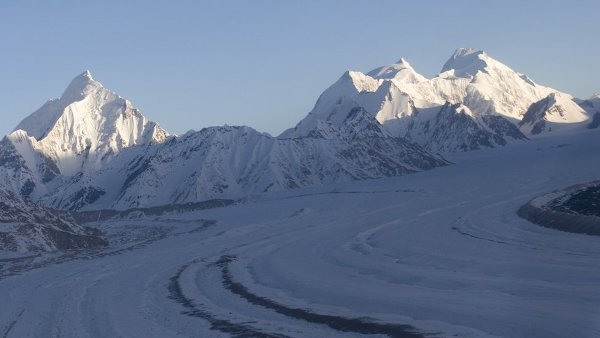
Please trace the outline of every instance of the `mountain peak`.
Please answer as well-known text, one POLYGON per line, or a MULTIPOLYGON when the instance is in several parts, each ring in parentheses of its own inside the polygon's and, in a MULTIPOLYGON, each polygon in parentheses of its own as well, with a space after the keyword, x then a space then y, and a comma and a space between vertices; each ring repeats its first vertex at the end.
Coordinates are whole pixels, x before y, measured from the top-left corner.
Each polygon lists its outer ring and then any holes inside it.
POLYGON ((485 69, 488 65, 489 58, 485 52, 481 50, 476 50, 472 48, 458 48, 444 65, 441 71, 441 73, 452 71, 454 76, 461 77, 474 77, 478 71, 485 71, 485 69))
POLYGON ((88 69, 87 68, 84 72, 77 76, 80 77, 86 78, 93 81, 93 78, 90 70, 88 69))
POLYGON ((83 100, 89 94, 103 88, 101 84, 93 79, 91 72, 87 69, 74 78, 67 87, 60 98, 48 101, 40 108, 29 116, 22 120, 14 130, 24 130, 29 135, 40 141, 50 131, 56 122, 64 112, 67 107, 73 103, 83 100))
POLYGON ((409 67, 410 67, 410 65, 407 60, 402 57, 396 62, 396 64, 401 65, 405 65, 409 67))
POLYGON ((424 81, 427 79, 422 76, 416 72, 406 59, 402 58, 395 63, 387 66, 383 66, 375 69, 366 74, 376 79, 395 79, 400 81, 411 82, 411 83, 424 81))
POLYGON ((458 58, 467 56, 473 54, 479 55, 480 54, 484 54, 486 53, 482 50, 477 50, 473 48, 457 48, 454 53, 453 56, 453 58, 458 58))
POLYGON ((89 93, 103 87, 100 83, 94 80, 90 71, 87 70, 82 73, 76 76, 70 83, 62 95, 61 98, 62 101, 72 102, 79 101, 89 93))

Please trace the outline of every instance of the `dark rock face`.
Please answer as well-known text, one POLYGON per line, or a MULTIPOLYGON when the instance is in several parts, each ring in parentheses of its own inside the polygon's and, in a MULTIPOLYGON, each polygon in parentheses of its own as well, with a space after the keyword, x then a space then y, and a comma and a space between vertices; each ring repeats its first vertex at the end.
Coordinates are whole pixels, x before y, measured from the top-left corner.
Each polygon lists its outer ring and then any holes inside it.
MULTIPOLYGON (((515 140, 527 140, 527 137, 518 129, 516 125, 507 120, 507 119, 500 116, 492 115, 487 116, 483 116, 482 118, 486 125, 491 129, 494 134, 496 139, 500 139, 511 138, 515 140)), ((499 145, 503 145, 506 143, 500 143, 503 141, 499 141, 499 145)))
POLYGON ((590 99, 586 100, 580 100, 576 101, 580 107, 584 109, 588 114, 588 115, 592 117, 590 122, 587 126, 588 129, 595 129, 600 127, 600 95, 596 95, 590 99))
POLYGON ((34 175, 19 152, 10 140, 5 136, 0 142, 0 176, 6 181, 1 183, 10 184, 14 192, 19 192, 22 196, 27 197, 34 191, 36 185, 34 181, 34 175))
POLYGON ((60 175, 60 171, 56 164, 53 160, 48 157, 41 154, 40 153, 40 157, 41 159, 43 164, 39 168, 42 175, 42 181, 43 183, 47 183, 49 182, 59 175, 60 175))
POLYGON ((525 140, 527 139, 515 125, 503 117, 494 115, 484 116, 477 118, 468 114, 465 110, 467 108, 459 104, 452 104, 447 102, 439 111, 433 120, 427 121, 427 125, 422 128, 427 136, 425 146, 428 149, 446 152, 479 150, 478 149, 507 145, 508 140, 525 140))
POLYGON ((58 250, 63 250, 76 249, 89 248, 102 247, 107 245, 106 241, 100 237, 95 235, 81 234, 58 230, 51 227, 44 227, 43 232, 58 250))
POLYGON ((17 169, 20 167, 25 166, 25 162, 12 143, 5 137, 0 141, 0 165, 8 168, 17 169))
POLYGON ((70 210, 76 210, 94 202, 106 193, 101 189, 94 187, 87 186, 79 190, 71 199, 68 205, 70 210))
POLYGON ((589 123, 587 127, 590 129, 595 129, 599 127, 600 125, 600 112, 596 112, 593 116, 592 121, 589 123))
POLYGON ((580 233, 600 236, 600 181, 574 186, 559 192, 554 192, 551 200, 542 203, 537 201, 540 198, 545 198, 545 195, 535 199, 524 205, 518 211, 518 215, 530 221, 539 225, 567 232, 580 233))
POLYGON ((561 212, 575 214, 600 217, 600 182, 587 187, 582 188, 572 193, 565 199, 555 200, 548 204, 548 208, 561 212))
MULTIPOLYGON (((124 210, 114 210, 110 209, 106 210, 82 211, 75 212, 57 211, 60 215, 67 219, 72 219, 78 222, 83 223, 95 221, 101 221, 113 219, 126 219, 144 217, 155 217, 170 213, 180 213, 201 210, 224 207, 234 204, 235 200, 221 199, 214 199, 200 202, 181 204, 172 204, 163 206, 146 208, 135 208, 124 210)), ((95 236, 101 236, 102 234, 98 229, 92 228, 86 228, 86 233, 95 236)))

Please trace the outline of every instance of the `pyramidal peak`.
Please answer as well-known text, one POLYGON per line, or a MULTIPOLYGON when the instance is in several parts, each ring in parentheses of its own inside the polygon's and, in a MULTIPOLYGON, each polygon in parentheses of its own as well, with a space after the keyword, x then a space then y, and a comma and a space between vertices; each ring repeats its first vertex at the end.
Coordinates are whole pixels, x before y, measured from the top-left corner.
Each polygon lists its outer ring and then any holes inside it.
POLYGON ((402 57, 394 64, 408 68, 412 68, 408 61, 404 58, 402 57))
POLYGON ((103 87, 99 82, 94 80, 90 71, 87 70, 77 76, 72 80, 63 93, 60 100, 70 103, 80 100, 90 93, 103 87))
POLYGON ((74 103, 81 101, 87 96, 104 88, 100 83, 94 80, 90 71, 87 70, 76 76, 69 84, 59 99, 48 100, 44 105, 21 121, 13 131, 21 130, 26 131, 28 135, 40 140, 45 137, 65 111, 65 109, 74 103))
MULTIPOLYGON (((57 164, 62 172, 70 172, 76 166, 63 164, 60 159, 73 159, 81 155, 96 154, 101 157, 106 154, 115 154, 128 147, 156 143, 162 143, 168 135, 157 123, 147 120, 145 116, 128 101, 110 90, 103 87, 98 81, 94 80, 90 71, 87 70, 74 78, 67 87, 60 99, 49 101, 35 112, 26 118, 15 128, 15 132, 21 130, 36 140, 36 146, 49 157, 58 159, 57 164)), ((74 163, 80 165, 78 161, 70 160, 74 163)))

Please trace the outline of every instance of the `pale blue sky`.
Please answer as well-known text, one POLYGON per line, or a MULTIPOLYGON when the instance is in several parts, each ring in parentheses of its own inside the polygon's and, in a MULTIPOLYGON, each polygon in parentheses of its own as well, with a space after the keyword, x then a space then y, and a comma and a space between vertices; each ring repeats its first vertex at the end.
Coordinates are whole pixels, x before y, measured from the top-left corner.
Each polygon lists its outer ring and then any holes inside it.
POLYGON ((97 80, 130 100, 147 116, 175 134, 212 125, 243 124, 274 134, 294 125, 309 112, 320 93, 348 69, 366 71, 405 57, 417 71, 428 77, 434 76, 457 47, 470 47, 486 50, 489 54, 540 83, 586 98, 600 90, 600 45, 598 41, 600 1, 305 1, 49 1, 5 0, 0 5, 0 134, 4 135, 48 99, 59 96, 72 78, 86 69, 90 69, 97 80))

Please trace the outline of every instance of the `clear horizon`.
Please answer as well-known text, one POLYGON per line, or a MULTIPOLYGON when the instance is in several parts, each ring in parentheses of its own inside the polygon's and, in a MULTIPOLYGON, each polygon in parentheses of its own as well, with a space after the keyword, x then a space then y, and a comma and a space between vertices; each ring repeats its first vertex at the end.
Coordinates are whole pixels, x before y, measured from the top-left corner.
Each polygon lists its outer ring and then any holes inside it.
POLYGON ((91 4, 63 1, 58 5, 23 1, 3 5, 0 27, 6 32, 0 39, 5 52, 0 55, 3 79, 0 83, 2 124, 0 134, 5 135, 48 99, 59 97, 73 77, 88 69, 100 83, 131 101, 150 119, 157 122, 171 133, 179 134, 215 125, 245 125, 276 135, 294 125, 311 110, 320 93, 349 69, 365 72, 382 65, 390 64, 403 57, 420 73, 429 78, 434 77, 456 48, 467 47, 484 50, 493 57, 537 82, 585 99, 600 91, 600 71, 595 56, 600 54, 600 47, 593 42, 600 26, 597 21, 583 18, 581 13, 594 13, 600 10, 600 4, 593 1, 581 2, 576 6, 567 2, 490 2, 478 4, 468 1, 447 3, 438 1, 398 3, 391 1, 365 2, 289 2, 261 1, 252 3, 228 1, 212 4, 180 1, 170 4, 129 1, 124 3, 113 1, 91 4))

